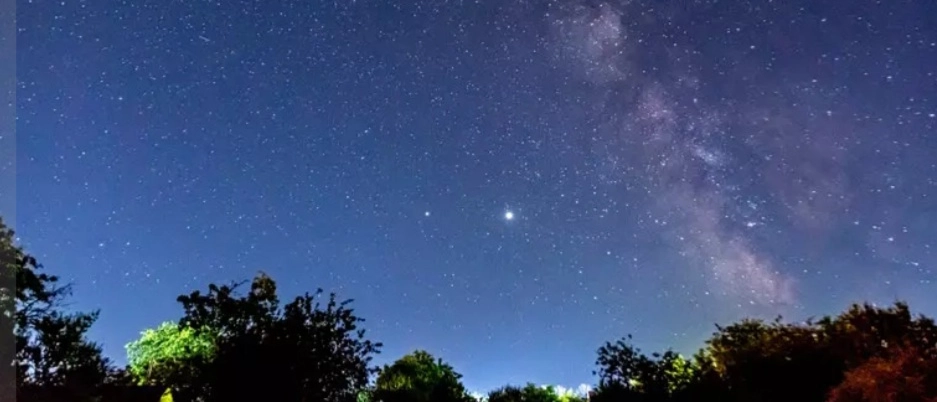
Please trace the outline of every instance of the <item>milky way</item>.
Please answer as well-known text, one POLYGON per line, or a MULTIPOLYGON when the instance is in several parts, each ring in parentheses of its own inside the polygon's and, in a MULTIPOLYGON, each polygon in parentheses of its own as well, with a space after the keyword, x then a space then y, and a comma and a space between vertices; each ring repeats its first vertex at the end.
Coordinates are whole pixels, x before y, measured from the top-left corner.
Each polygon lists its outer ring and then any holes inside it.
MULTIPOLYGON (((574 8, 578 14, 571 21, 578 27, 564 37, 566 45, 586 49, 577 61, 584 65, 587 77, 599 77, 600 90, 611 88, 620 92, 600 107, 610 121, 600 141, 622 142, 636 150, 635 159, 623 164, 622 176, 640 171, 652 180, 644 184, 650 197, 659 200, 653 211, 676 228, 665 232, 665 237, 674 242, 675 249, 703 268, 702 276, 712 281, 718 291, 732 294, 754 303, 794 303, 791 279, 778 272, 768 257, 762 255, 739 233, 730 229, 737 217, 726 214, 744 197, 744 192, 729 182, 741 175, 742 164, 723 161, 721 148, 729 147, 733 139, 725 129, 726 115, 690 96, 700 91, 695 69, 681 59, 694 57, 689 50, 676 48, 666 52, 663 62, 641 60, 638 49, 644 41, 640 35, 629 36, 627 30, 642 31, 640 22, 626 29, 622 26, 636 10, 626 7, 619 11, 605 2, 595 10, 582 6, 574 8), (659 77, 635 72, 636 70, 651 67, 670 72, 659 77)), ((564 27, 569 22, 563 21, 557 24, 564 27)))
MULTIPOLYGON (((23 244, 49 268, 75 282, 75 308, 103 309, 92 334, 119 363, 123 346, 143 329, 180 316, 174 296, 215 283, 246 279, 261 269, 275 276, 285 296, 322 287, 353 299, 372 336, 387 345, 381 363, 417 348, 425 348, 455 365, 473 391, 529 381, 574 386, 594 382, 591 372, 596 347, 630 332, 642 348, 693 352, 718 323, 749 316, 802 318, 841 311, 849 302, 908 300, 913 308, 934 315, 937 228, 937 102, 937 3, 924 1, 878 2, 571 1, 359 2, 135 2, 99 4, 80 1, 21 3, 17 10, 16 228, 23 244)), ((2 179, 14 172, 4 162, 2 179)))
MULTIPOLYGON (((818 84, 820 78, 833 72, 821 70, 825 60, 851 57, 822 54, 816 62, 819 70, 812 76, 771 67, 774 61, 737 53, 732 71, 720 71, 713 77, 711 63, 725 61, 724 54, 703 51, 686 43, 692 32, 686 29, 693 16, 674 10, 654 10, 663 5, 629 2, 622 5, 570 2, 561 4, 552 23, 559 61, 594 84, 594 108, 605 122, 594 142, 598 148, 623 147, 619 155, 598 155, 611 161, 619 174, 650 179, 642 184, 649 197, 658 201, 653 209, 659 223, 669 221, 670 229, 660 231, 688 261, 687 269, 696 265, 715 291, 734 296, 754 305, 796 305, 797 295, 794 277, 781 271, 773 257, 748 240, 751 230, 759 226, 792 225, 795 233, 808 234, 834 230, 833 225, 851 215, 858 183, 846 173, 860 168, 848 166, 857 153, 870 152, 881 153, 882 133, 859 123, 872 117, 860 115, 847 97, 848 86, 828 88, 818 84), (715 97, 700 87, 722 85, 727 93, 738 93, 726 79, 743 82, 758 80, 742 89, 739 98, 715 97)), ((786 37, 742 33, 757 27, 739 20, 726 28, 725 34, 750 37, 752 55, 761 46, 772 47, 771 54, 781 55, 786 37)), ((801 19, 828 22, 823 16, 804 14, 801 19)), ((916 112, 916 120, 926 122, 922 112, 916 112)), ((876 162, 893 164, 897 161, 880 160, 876 162)))

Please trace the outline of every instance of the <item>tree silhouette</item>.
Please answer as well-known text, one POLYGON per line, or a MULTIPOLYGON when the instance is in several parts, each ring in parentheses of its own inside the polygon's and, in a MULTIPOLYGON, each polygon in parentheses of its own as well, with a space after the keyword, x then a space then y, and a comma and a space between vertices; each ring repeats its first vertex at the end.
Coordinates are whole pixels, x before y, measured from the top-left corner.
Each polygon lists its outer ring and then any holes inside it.
MULTIPOLYGON (((671 352, 646 356, 630 344, 631 336, 600 347, 597 362, 599 383, 593 395, 592 401, 676 401, 705 400, 778 402, 785 401, 823 401, 838 384, 842 383, 835 394, 838 402, 847 400, 861 390, 867 395, 887 394, 884 382, 862 382, 877 377, 888 378, 888 374, 928 367, 926 362, 937 357, 937 327, 932 319, 922 316, 913 318, 906 304, 899 302, 885 309, 867 304, 854 305, 839 315, 800 323, 783 323, 780 317, 771 322, 745 319, 727 326, 719 326, 704 348, 689 361, 671 352), (923 360, 909 360, 908 353, 895 355, 896 351, 911 351, 923 360)), ((900 383, 896 377, 889 387, 914 387, 911 383, 900 383)), ((932 377, 922 376, 920 382, 934 381, 932 377)), ((930 387, 916 394, 929 395, 930 387)))
POLYGON ((323 306, 319 301, 322 291, 297 297, 281 308, 273 279, 262 273, 255 277, 246 296, 237 295, 238 284, 219 286, 211 284, 206 294, 196 291, 178 298, 186 313, 179 324, 185 328, 207 328, 214 334, 216 351, 213 359, 194 371, 199 372, 198 383, 190 387, 196 393, 185 397, 210 401, 259 400, 345 402, 355 401, 359 390, 367 385, 368 377, 374 370, 368 367, 373 355, 379 352, 381 345, 365 339, 365 331, 357 326, 363 321, 347 306, 351 301, 338 302, 332 293, 323 306))
POLYGON ((599 349, 596 364, 599 369, 593 373, 599 375, 599 385, 593 393, 591 401, 616 401, 620 400, 653 401, 671 400, 678 394, 684 393, 694 382, 698 367, 691 361, 670 350, 662 354, 654 353, 649 357, 631 344, 631 336, 629 335, 613 343, 607 343, 599 349))
POLYGON ((877 307, 867 303, 862 305, 854 304, 845 312, 834 318, 825 317, 817 322, 818 331, 828 340, 833 351, 848 368, 853 368, 874 357, 880 357, 888 354, 896 347, 906 347, 926 353, 937 353, 937 326, 932 319, 924 316, 912 317, 908 304, 901 302, 897 302, 886 308, 877 307))
POLYGON ((584 399, 570 395, 559 395, 553 387, 539 387, 531 383, 527 383, 524 387, 506 386, 490 392, 487 398, 487 402, 580 402, 584 399))
POLYGON ((709 355, 713 357, 717 369, 731 391, 728 396, 732 400, 780 401, 801 400, 807 401, 820 400, 827 390, 841 380, 843 369, 842 362, 832 354, 829 339, 810 325, 782 324, 780 318, 771 323, 754 320, 745 320, 725 327, 717 326, 718 332, 707 342, 709 355))
MULTIPOLYGON (((513 386, 505 386, 489 393, 487 397, 487 402, 525 402, 527 396, 524 392, 524 388, 513 386)), ((548 402, 554 402, 551 400, 547 399, 548 402)))
POLYGON ((14 366, 18 386, 65 386, 76 389, 90 390, 104 383, 113 372, 109 360, 103 357, 100 346, 88 340, 85 335, 98 317, 98 312, 66 314, 62 309, 65 298, 70 295, 71 289, 69 285, 60 285, 58 277, 39 272, 42 267, 36 260, 14 244, 14 232, 0 220, 0 308, 0 326, 5 334, 14 334, 15 346, 12 356, 5 348, 2 357, 5 367, 14 366))
POLYGON ((440 359, 436 359, 426 351, 418 350, 410 354, 406 355, 391 365, 381 369, 378 377, 372 399, 377 402, 470 402, 475 400, 468 394, 461 381, 461 374, 455 372, 453 368, 440 359))
POLYGON ((707 343, 706 353, 711 359, 714 369, 725 383, 726 394, 724 399, 732 400, 783 401, 797 400, 808 401, 823 401, 831 389, 844 380, 844 373, 863 364, 872 358, 884 356, 895 348, 909 347, 924 353, 934 353, 937 339, 937 329, 931 319, 922 316, 917 318, 912 317, 906 304, 896 303, 891 307, 881 308, 870 305, 854 305, 840 315, 797 324, 782 324, 780 317, 771 323, 755 320, 746 320, 724 327, 717 326, 718 330, 707 343))

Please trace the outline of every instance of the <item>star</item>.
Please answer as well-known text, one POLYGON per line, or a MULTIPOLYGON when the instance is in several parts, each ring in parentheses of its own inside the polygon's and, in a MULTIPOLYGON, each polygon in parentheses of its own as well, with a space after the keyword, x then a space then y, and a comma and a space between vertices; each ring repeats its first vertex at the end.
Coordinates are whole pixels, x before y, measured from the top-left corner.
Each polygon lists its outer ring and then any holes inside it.
POLYGON ((509 221, 513 220, 514 218, 514 213, 511 211, 506 211, 504 215, 504 218, 509 221))

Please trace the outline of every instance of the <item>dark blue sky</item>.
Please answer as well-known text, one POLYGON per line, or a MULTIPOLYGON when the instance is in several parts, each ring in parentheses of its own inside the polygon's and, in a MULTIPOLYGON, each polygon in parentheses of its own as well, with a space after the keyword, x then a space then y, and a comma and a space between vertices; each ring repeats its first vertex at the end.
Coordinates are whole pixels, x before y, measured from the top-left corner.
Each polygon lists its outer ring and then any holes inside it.
POLYGON ((103 310, 92 335, 122 364, 124 345, 144 329, 181 316, 175 296, 217 282, 248 279, 261 269, 275 276, 285 297, 320 287, 354 299, 372 337, 385 343, 383 363, 416 348, 426 348, 455 365, 471 389, 485 390, 510 382, 590 384, 596 348, 629 332, 644 349, 694 351, 716 324, 747 316, 803 318, 842 311, 850 302, 907 300, 919 313, 937 314, 937 3, 930 1, 678 1, 427 1, 390 6, 384 1, 36 1, 17 2, 17 230, 24 245, 50 269, 75 282, 74 308, 103 310))

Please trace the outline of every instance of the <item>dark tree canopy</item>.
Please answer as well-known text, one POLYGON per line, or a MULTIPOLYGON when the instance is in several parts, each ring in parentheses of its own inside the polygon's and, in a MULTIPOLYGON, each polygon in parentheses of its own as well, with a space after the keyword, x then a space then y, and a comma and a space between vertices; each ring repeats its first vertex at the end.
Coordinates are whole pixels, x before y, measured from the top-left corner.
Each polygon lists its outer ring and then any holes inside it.
POLYGON ((594 394, 593 401, 608 401, 624 399, 641 400, 667 400, 682 392, 691 385, 698 370, 694 363, 669 350, 662 354, 655 353, 648 357, 631 344, 631 336, 629 335, 613 343, 607 343, 599 349, 596 363, 599 369, 595 372, 599 377, 599 385, 594 394))
POLYGON ((886 308, 877 307, 867 303, 862 305, 854 304, 845 312, 834 318, 825 317, 817 322, 818 331, 826 336, 832 345, 832 353, 839 357, 847 367, 853 368, 873 357, 881 357, 887 355, 896 347, 908 347, 928 354, 937 352, 937 327, 933 319, 923 316, 912 317, 909 306, 902 302, 898 302, 886 308))
POLYGON ((243 400, 318 401, 329 402, 355 401, 359 390, 365 387, 373 370, 369 365, 374 354, 378 353, 381 345, 365 339, 365 331, 357 326, 363 321, 347 306, 350 301, 339 302, 332 293, 323 304, 319 301, 322 291, 297 297, 281 308, 274 280, 265 274, 260 274, 252 281, 249 292, 244 297, 237 294, 238 284, 222 286, 210 285, 207 293, 195 292, 177 298, 186 312, 179 325, 185 328, 210 329, 215 342, 214 356, 204 367, 192 370, 200 374, 188 387, 189 396, 214 401, 243 400))
POLYGON ((937 329, 932 320, 924 317, 912 317, 906 303, 898 303, 885 309, 869 305, 854 305, 838 316, 797 324, 783 324, 779 319, 771 323, 747 320, 725 327, 718 327, 718 331, 708 342, 708 351, 715 361, 717 369, 737 400, 749 400, 755 398, 766 401, 808 400, 822 400, 831 388, 843 381, 845 372, 862 364, 871 358, 885 355, 895 348, 907 346, 926 352, 934 350, 937 339, 937 329))
POLYGON ((708 351, 716 365, 716 369, 731 390, 735 400, 756 399, 770 401, 795 400, 812 400, 823 395, 828 387, 840 381, 843 368, 840 362, 832 356, 828 340, 811 325, 782 324, 779 320, 769 324, 758 321, 745 320, 739 323, 724 327, 718 327, 718 332, 708 342, 708 351), (789 384, 798 384, 794 388, 789 384))
POLYGON ((88 340, 85 335, 98 317, 98 313, 65 313, 62 305, 72 289, 67 285, 60 285, 58 277, 41 272, 41 265, 31 256, 14 243, 14 232, 0 220, 0 273, 3 277, 0 281, 0 319, 4 334, 13 333, 15 340, 14 356, 9 356, 5 349, 3 361, 12 363, 16 373, 17 385, 48 386, 66 386, 74 388, 90 389, 104 383, 114 372, 108 360, 102 356, 100 346, 88 340), (15 290, 9 288, 11 284, 15 286, 15 290))
POLYGON ((426 351, 418 350, 401 358, 394 363, 381 369, 376 384, 373 396, 374 401, 379 402, 465 402, 474 400, 468 393, 461 382, 461 374, 457 373, 451 366, 434 357, 426 351))
MULTIPOLYGON (((854 305, 840 315, 802 323, 783 323, 780 317, 772 322, 745 319, 727 326, 719 326, 704 348, 691 360, 685 360, 669 351, 661 355, 646 356, 629 344, 630 337, 602 346, 597 359, 599 382, 593 401, 627 400, 642 401, 722 400, 727 401, 824 401, 835 387, 837 402, 849 400, 854 395, 879 395, 887 393, 883 388, 871 387, 866 380, 881 374, 883 380, 893 373, 892 387, 913 386, 899 381, 895 373, 918 370, 922 367, 937 367, 937 327, 930 318, 912 316, 906 304, 897 303, 886 308, 869 305, 854 305), (919 358, 909 360, 908 355, 910 349, 919 358)), ((921 376, 921 382, 925 383, 934 377, 921 376)), ((926 395, 930 388, 925 388, 917 394, 926 395)), ((883 400, 864 397, 858 401, 883 400)))

